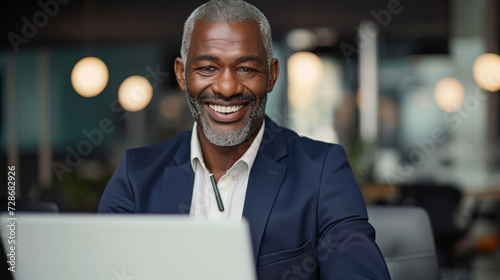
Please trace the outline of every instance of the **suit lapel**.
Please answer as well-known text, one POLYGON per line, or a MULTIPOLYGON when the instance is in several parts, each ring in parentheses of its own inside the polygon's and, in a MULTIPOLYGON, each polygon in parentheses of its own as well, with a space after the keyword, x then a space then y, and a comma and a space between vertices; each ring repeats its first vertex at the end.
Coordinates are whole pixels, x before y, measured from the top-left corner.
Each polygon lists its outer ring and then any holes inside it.
POLYGON ((270 119, 266 118, 266 130, 261 145, 250 174, 244 206, 243 216, 249 221, 252 239, 254 257, 257 259, 263 234, 271 211, 281 186, 285 174, 287 169, 286 165, 276 162, 287 154, 285 142, 281 131, 272 128, 283 129, 276 126, 270 119))
MULTIPOLYGON (((266 125, 264 135, 257 155, 250 173, 244 207, 243 216, 249 221, 252 239, 254 258, 258 257, 260 246, 267 222, 288 167, 278 161, 287 155, 286 143, 282 131, 283 129, 266 117, 266 125)), ((159 212, 169 214, 189 214, 193 190, 194 180, 194 173, 190 161, 190 133, 184 143, 175 155, 174 160, 175 165, 165 168, 162 181, 162 189, 160 193, 159 204, 159 212)))
POLYGON ((179 166, 169 167, 165 168, 159 202, 159 212, 167 214, 189 214, 193 190, 194 180, 194 173, 191 165, 188 160, 187 164, 179 166))
POLYGON ((159 213, 172 214, 189 214, 193 190, 194 180, 194 173, 190 161, 190 134, 186 134, 188 135, 181 146, 173 157, 175 165, 165 168, 162 180, 161 190, 159 200, 159 213))

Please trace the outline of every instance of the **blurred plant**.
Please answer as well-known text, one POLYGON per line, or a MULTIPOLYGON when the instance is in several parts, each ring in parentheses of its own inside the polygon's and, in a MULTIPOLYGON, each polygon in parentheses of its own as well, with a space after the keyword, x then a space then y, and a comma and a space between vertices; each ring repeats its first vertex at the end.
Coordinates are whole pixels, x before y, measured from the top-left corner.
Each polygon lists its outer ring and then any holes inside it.
POLYGON ((111 177, 107 174, 98 178, 87 178, 83 177, 76 172, 72 172, 63 180, 61 186, 62 190, 69 201, 68 202, 71 208, 70 211, 83 212, 97 212, 101 196, 110 178, 111 177))
POLYGON ((354 176, 359 185, 362 186, 366 183, 372 181, 372 174, 374 162, 374 156, 378 145, 378 141, 367 143, 363 142, 360 137, 356 137, 351 143, 346 150, 347 155, 353 171, 354 176))

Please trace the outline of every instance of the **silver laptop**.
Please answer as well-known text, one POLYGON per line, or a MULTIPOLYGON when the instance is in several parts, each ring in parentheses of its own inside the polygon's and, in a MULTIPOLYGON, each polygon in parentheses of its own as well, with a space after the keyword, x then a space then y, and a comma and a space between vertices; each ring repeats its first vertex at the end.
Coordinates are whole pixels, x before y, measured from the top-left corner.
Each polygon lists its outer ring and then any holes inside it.
POLYGON ((253 258, 248 224, 244 222, 219 222, 195 220, 180 216, 150 215, 132 215, 46 214, 17 214, 17 220, 8 220, 9 216, 2 215, 2 226, 0 230, 7 260, 11 262, 13 255, 15 267, 13 275, 16 280, 48 279, 46 280, 76 280, 103 279, 107 280, 200 279, 208 280, 212 279, 223 280, 228 279, 255 280, 256 276, 253 258), (15 246, 14 256, 11 246, 15 246), (14 221, 15 229, 11 226, 14 221))

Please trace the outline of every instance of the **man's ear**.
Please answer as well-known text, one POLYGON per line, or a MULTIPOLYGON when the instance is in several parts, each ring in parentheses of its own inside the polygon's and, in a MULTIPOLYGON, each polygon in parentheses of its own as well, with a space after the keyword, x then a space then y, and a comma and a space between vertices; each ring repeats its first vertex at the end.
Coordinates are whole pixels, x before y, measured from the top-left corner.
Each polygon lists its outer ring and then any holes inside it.
POLYGON ((269 92, 271 92, 277 80, 279 73, 279 63, 277 59, 275 58, 273 58, 270 65, 270 75, 269 82, 267 90, 269 92))
POLYGON ((177 57, 174 63, 174 70, 176 78, 176 79, 181 90, 184 91, 186 90, 185 75, 185 71, 183 62, 181 58, 179 57, 177 57))

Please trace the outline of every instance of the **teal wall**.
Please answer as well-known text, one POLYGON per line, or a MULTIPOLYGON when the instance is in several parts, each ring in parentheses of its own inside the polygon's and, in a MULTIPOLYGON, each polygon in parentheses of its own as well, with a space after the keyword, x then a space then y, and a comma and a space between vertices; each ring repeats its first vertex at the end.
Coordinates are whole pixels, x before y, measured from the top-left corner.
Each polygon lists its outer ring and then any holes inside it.
MULTIPOLYGON (((104 91, 98 96, 91 98, 82 97, 75 92, 71 84, 70 77, 73 66, 82 58, 89 55, 83 48, 54 48, 49 51, 50 63, 49 80, 51 131, 52 146, 55 152, 63 152, 67 145, 73 146, 86 137, 82 133, 83 129, 90 130, 99 128, 99 122, 104 118, 117 119, 111 107, 117 96, 118 89, 122 81, 130 75, 148 75, 147 66, 155 70, 156 65, 161 64, 161 52, 158 47, 146 46, 115 47, 96 48, 91 55, 96 56, 103 60, 109 68, 109 81, 104 91)), ((14 109, 18 117, 18 140, 20 153, 32 153, 37 151, 40 132, 39 85, 39 50, 20 51, 15 57, 17 67, 16 92, 17 104, 16 108, 11 108, 7 101, 7 66, 9 53, 5 52, 0 53, 1 97, 2 108, 1 145, 2 152, 6 152, 7 147, 8 117, 8 110, 14 109)), ((104 137, 104 143, 115 140, 117 136, 114 132, 104 137)), ((97 147, 102 149, 107 146, 97 147)))

